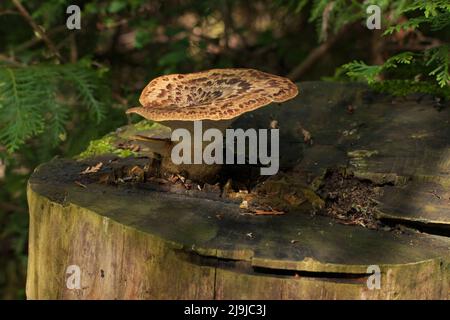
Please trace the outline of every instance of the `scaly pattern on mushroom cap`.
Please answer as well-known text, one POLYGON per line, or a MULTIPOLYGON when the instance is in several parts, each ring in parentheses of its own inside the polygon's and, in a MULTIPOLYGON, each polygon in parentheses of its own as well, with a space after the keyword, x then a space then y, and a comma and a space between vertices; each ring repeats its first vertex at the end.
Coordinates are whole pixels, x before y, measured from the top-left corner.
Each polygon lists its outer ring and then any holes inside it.
POLYGON ((129 109, 126 113, 136 113, 148 119, 156 121, 179 120, 218 120, 231 119, 243 113, 251 111, 273 102, 283 102, 292 98, 298 94, 297 86, 289 79, 252 69, 232 69, 214 69, 206 71, 188 74, 176 74, 161 76, 151 81, 145 88, 140 97, 140 102, 143 106, 129 109))

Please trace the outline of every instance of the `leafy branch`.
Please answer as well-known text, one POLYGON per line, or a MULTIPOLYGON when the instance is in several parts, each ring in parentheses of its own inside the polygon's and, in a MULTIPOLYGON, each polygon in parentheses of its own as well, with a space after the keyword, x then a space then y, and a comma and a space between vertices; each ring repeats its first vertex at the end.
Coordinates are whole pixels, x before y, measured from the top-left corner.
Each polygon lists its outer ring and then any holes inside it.
POLYGON ((372 84, 378 80, 380 75, 385 71, 389 69, 397 68, 401 64, 411 64, 414 57, 414 53, 408 52, 403 52, 390 58, 382 65, 368 65, 362 61, 357 61, 351 62, 342 66, 343 69, 346 70, 346 74, 352 78, 358 79, 363 78, 368 84, 372 84))
POLYGON ((430 72, 429 73, 430 76, 435 76, 437 82, 442 88, 450 85, 450 75, 449 71, 450 57, 450 45, 443 45, 438 47, 430 49, 425 52, 425 59, 427 59, 426 66, 432 66, 433 64, 437 67, 430 72))
MULTIPOLYGON (((450 75, 449 71, 450 57, 450 46, 445 44, 415 53, 409 52, 404 52, 391 57, 383 65, 368 65, 362 61, 353 61, 342 66, 342 69, 346 75, 353 79, 364 80, 370 85, 380 88, 386 91, 400 93, 417 92, 422 89, 427 92, 444 96, 450 97, 450 75), (414 68, 410 68, 403 77, 397 74, 398 79, 383 80, 382 76, 391 70, 405 64, 414 65, 414 68), (392 84, 396 88, 393 90, 385 90, 392 84), (403 85, 405 90, 398 90, 403 85), (382 81, 387 83, 380 85, 382 81)), ((416 1, 403 1, 402 5, 396 8, 396 15, 402 15, 413 12, 421 14, 419 16, 410 18, 405 22, 388 27, 382 35, 389 35, 398 32, 421 28, 425 24, 430 25, 431 30, 436 31, 444 28, 450 26, 450 3, 447 1, 416 1)))
POLYGON ((90 115, 97 122, 104 118, 105 112, 104 103, 101 102, 100 92, 103 92, 96 71, 79 64, 67 65, 42 65, 17 68, 5 67, 0 67, 0 108, 2 115, 0 119, 0 144, 4 145, 10 153, 16 151, 32 137, 37 136, 45 132, 51 139, 53 144, 57 144, 65 132, 65 126, 68 120, 71 105, 66 102, 70 99, 66 96, 62 99, 58 98, 62 93, 62 88, 71 87, 79 99, 80 105, 85 107, 90 115))

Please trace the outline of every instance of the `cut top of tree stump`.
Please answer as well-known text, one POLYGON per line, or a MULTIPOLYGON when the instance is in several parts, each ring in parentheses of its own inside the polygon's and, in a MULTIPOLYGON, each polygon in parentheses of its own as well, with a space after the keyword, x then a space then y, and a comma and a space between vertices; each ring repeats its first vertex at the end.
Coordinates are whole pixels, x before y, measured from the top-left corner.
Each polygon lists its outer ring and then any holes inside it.
POLYGON ((449 255, 450 251, 450 239, 409 231, 399 234, 389 232, 370 230, 360 227, 341 225, 326 217, 310 216, 304 212, 292 212, 279 216, 258 216, 247 214, 239 209, 239 204, 217 200, 209 200, 181 195, 126 187, 114 187, 95 184, 91 184, 81 187, 74 182, 86 166, 82 163, 69 160, 55 160, 37 169, 30 182, 31 190, 61 205, 75 205, 92 211, 104 217, 106 222, 110 219, 143 232, 159 237, 171 243, 176 248, 194 252, 204 256, 247 261, 258 267, 325 272, 365 273, 368 264, 389 265, 415 263, 449 255))
MULTIPOLYGON (((431 297, 448 298, 449 283, 450 241, 448 230, 450 223, 450 147, 450 107, 438 109, 430 97, 398 99, 375 94, 359 84, 313 83, 299 83, 300 96, 282 105, 272 105, 242 117, 232 124, 237 128, 268 128, 275 119, 280 129, 280 173, 264 181, 256 182, 255 188, 263 188, 283 181, 290 189, 304 194, 302 202, 281 215, 257 215, 246 212, 238 202, 219 196, 211 196, 196 190, 154 188, 144 182, 129 183, 121 182, 113 185, 83 178, 82 172, 102 162, 95 174, 112 173, 115 167, 144 168, 148 161, 148 151, 134 136, 168 134, 158 126, 138 127, 128 126, 107 137, 100 148, 91 147, 85 154, 86 160, 57 159, 38 167, 29 182, 30 211, 32 216, 30 242, 30 269, 39 262, 31 252, 36 250, 38 232, 46 232, 37 224, 42 223, 40 204, 46 201, 62 210, 71 207, 70 214, 82 209, 102 219, 104 232, 112 222, 128 230, 162 241, 174 251, 187 253, 191 260, 200 259, 202 265, 212 264, 215 269, 232 261, 234 266, 244 263, 249 269, 233 267, 237 273, 252 274, 256 269, 278 278, 295 271, 310 272, 318 276, 325 274, 365 276, 370 265, 399 270, 398 278, 405 269, 403 281, 414 288, 414 273, 426 272, 419 266, 435 266, 430 286, 440 287, 431 297), (320 193, 329 170, 341 170, 379 191, 374 199, 376 218, 392 224, 377 230, 344 224, 329 216, 317 214, 317 207, 329 202, 320 193), (134 157, 118 159, 116 148, 129 147, 134 157), (407 226, 399 229, 391 226, 398 223, 407 226)), ((263 297, 257 293, 239 294, 220 295, 224 298, 263 297)), ((29 282, 29 292, 36 292, 33 277, 29 282)), ((293 294, 292 298, 311 297, 310 295, 293 294)), ((282 189, 277 189, 278 195, 284 194, 282 189)), ((74 218, 75 223, 85 223, 74 218)), ((380 297, 392 297, 390 293, 380 297)), ((410 297, 423 297, 419 294, 410 297)))

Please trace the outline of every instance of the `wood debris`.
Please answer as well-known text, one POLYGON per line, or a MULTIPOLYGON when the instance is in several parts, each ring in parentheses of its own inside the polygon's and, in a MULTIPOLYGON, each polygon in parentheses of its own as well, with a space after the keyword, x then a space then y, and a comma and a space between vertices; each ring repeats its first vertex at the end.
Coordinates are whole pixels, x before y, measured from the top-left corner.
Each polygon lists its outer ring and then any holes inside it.
POLYGON ((297 123, 298 127, 297 132, 301 134, 306 145, 307 144, 312 145, 313 143, 312 136, 310 132, 304 128, 303 127, 300 123, 297 123))
POLYGON ((278 129, 278 121, 276 120, 272 120, 270 123, 270 128, 273 129, 278 129))
POLYGON ((284 215, 285 213, 285 212, 272 209, 270 210, 255 209, 257 210, 254 210, 254 214, 257 215, 284 215))
POLYGON ((82 183, 78 181, 74 181, 75 184, 81 187, 86 189, 88 187, 82 183))
POLYGON ((243 200, 240 205, 239 207, 242 209, 248 209, 248 201, 244 200, 243 200))
POLYGON ((101 161, 94 166, 89 166, 83 171, 80 174, 84 175, 87 174, 95 173, 99 171, 102 168, 103 164, 101 161))

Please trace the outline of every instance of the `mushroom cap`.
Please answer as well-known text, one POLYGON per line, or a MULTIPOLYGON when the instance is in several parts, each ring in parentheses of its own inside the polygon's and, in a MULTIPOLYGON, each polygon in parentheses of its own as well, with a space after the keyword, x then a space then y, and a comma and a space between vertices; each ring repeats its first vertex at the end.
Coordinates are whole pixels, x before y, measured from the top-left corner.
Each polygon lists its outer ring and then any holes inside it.
POLYGON ((150 120, 159 121, 179 120, 183 121, 206 120, 220 120, 231 119, 245 113, 274 102, 283 102, 292 98, 298 94, 297 86, 287 78, 278 76, 252 69, 230 68, 228 69, 217 69, 187 74, 176 74, 161 76, 151 81, 144 89, 140 97, 140 102, 143 106, 129 109, 126 113, 136 113, 150 120))

